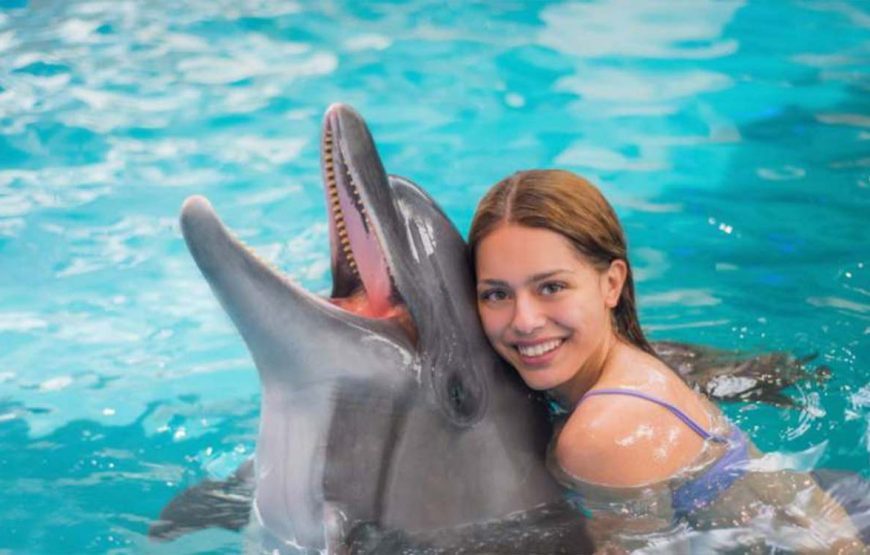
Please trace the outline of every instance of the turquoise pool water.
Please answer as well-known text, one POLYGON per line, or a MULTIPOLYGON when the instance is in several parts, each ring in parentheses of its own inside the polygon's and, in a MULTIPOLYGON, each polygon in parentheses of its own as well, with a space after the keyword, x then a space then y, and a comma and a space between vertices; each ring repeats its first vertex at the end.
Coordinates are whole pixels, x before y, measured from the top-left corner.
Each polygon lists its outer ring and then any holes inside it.
POLYGON ((733 349, 813 353, 834 372, 827 385, 807 384, 788 390, 801 409, 779 409, 747 402, 724 407, 763 449, 788 454, 797 466, 850 469, 870 478, 870 259, 870 100, 870 13, 865 2, 499 2, 306 2, 0 0, 0 522, 1 553, 238 552, 240 535, 213 530, 166 545, 152 545, 144 538, 148 523, 177 490, 205 477, 224 477, 252 453, 256 439, 259 385, 247 352, 188 256, 175 219, 186 195, 204 193, 245 241, 313 291, 325 290, 329 279, 326 216, 317 163, 320 114, 334 100, 352 104, 368 119, 388 169, 424 185, 465 232, 477 199, 491 183, 517 168, 557 166, 575 170, 599 183, 624 220, 638 274, 641 316, 649 335, 733 349))

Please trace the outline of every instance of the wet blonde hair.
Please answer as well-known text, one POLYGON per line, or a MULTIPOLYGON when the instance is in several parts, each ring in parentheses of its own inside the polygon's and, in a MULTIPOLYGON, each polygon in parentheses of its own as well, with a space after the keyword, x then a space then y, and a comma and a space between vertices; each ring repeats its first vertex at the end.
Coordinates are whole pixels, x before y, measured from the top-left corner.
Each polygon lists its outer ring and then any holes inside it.
POLYGON ((473 261, 480 242, 502 223, 512 223, 534 228, 548 229, 565 237, 580 254, 595 267, 602 271, 606 270, 614 260, 622 260, 626 264, 627 274, 618 303, 612 311, 617 333, 639 348, 651 354, 655 354, 641 328, 637 315, 632 271, 627 256, 627 248, 623 230, 613 209, 597 188, 583 178, 565 170, 528 170, 515 173, 493 186, 480 201, 471 224, 469 239, 473 261))

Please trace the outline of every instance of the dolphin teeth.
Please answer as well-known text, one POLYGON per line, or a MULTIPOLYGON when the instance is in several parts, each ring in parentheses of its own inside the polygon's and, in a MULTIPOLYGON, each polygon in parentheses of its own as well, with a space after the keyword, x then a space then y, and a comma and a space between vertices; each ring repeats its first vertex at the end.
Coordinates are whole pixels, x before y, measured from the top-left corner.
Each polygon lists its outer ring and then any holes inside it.
POLYGON ((237 236, 232 236, 236 242, 256 260, 261 264, 270 269, 277 275, 281 276, 282 279, 286 279, 276 264, 263 258, 259 253, 237 236))
MULTIPOLYGON (((336 180, 336 171, 335 156, 333 150, 333 134, 328 128, 324 135, 324 144, 323 155, 325 163, 325 172, 327 180, 327 192, 334 219, 334 223, 340 246, 349 268, 358 275, 357 265, 351 248, 346 224, 340 204, 340 198, 336 180)), ((354 194, 358 197, 359 195, 348 167, 344 169, 354 194)))

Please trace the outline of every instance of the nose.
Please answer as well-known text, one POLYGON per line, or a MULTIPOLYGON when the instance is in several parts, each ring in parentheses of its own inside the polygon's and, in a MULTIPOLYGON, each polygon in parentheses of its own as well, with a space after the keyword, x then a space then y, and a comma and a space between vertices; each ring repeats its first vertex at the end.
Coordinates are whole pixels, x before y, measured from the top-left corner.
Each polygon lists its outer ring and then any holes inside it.
POLYGON ((519 294, 516 299, 511 326, 514 332, 518 335, 531 335, 543 327, 545 322, 545 316, 543 312, 535 301, 527 295, 519 294))

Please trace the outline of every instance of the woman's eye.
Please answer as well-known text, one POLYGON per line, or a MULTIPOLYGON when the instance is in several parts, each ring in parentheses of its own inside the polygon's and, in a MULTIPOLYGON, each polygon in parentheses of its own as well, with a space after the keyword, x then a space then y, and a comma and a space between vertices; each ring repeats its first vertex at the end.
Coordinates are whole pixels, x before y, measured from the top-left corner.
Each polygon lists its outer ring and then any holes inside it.
POLYGON ((486 290, 480 293, 479 296, 480 300, 486 302, 495 302, 504 300, 507 298, 507 294, 505 291, 494 289, 486 290))
POLYGON ((540 293, 544 295, 552 295, 557 293, 565 289, 565 285, 561 283, 555 282, 549 282, 541 285, 540 289, 540 293))

